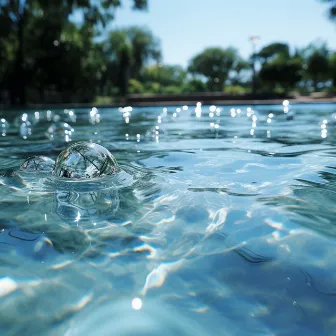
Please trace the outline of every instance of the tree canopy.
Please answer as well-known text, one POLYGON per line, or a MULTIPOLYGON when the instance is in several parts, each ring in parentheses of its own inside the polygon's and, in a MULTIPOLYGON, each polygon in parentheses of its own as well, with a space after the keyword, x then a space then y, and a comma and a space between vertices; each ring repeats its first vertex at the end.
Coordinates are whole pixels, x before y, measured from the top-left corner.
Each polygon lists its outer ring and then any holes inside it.
POLYGON ((229 74, 237 65, 240 60, 240 57, 237 50, 231 47, 224 49, 217 47, 208 48, 199 54, 194 57, 190 62, 188 70, 191 74, 200 76, 204 77, 207 81, 207 86, 210 91, 218 91, 222 90, 226 80, 229 78, 229 74))
POLYGON ((288 44, 282 43, 272 43, 262 48, 257 55, 260 59, 265 62, 274 57, 278 57, 289 58, 289 53, 290 55, 288 44))
MULTIPOLYGON (((133 26, 115 30, 110 23, 117 14, 118 9, 127 0, 0 0, 0 103, 24 104, 26 102, 52 103, 69 102, 93 102, 97 98, 123 97, 130 93, 184 93, 213 91, 235 94, 251 92, 251 87, 260 91, 269 92, 295 90, 299 92, 326 91, 336 90, 336 60, 335 51, 329 49, 323 41, 315 41, 304 48, 295 48, 282 41, 276 41, 262 47, 250 57, 245 59, 234 47, 209 47, 192 57, 187 67, 165 64, 162 58, 160 39, 149 28, 133 26)), ((142 11, 147 8, 147 0, 131 0, 131 8, 142 11)), ((334 13, 335 0, 323 0, 331 6, 331 14, 334 13)))
MULTIPOLYGON (((56 59, 60 59, 59 68, 65 65, 69 68, 73 68, 69 66, 72 61, 74 65, 83 63, 86 55, 81 53, 85 48, 75 55, 81 40, 87 42, 86 49, 93 47, 88 53, 95 53, 92 39, 98 30, 114 17, 116 8, 120 7, 122 3, 120 0, 104 0, 100 1, 80 0, 0 0, 0 20, 1 24, 0 41, 1 57, 0 76, 0 88, 6 81, 12 103, 16 103, 16 98, 22 105, 26 100, 26 89, 32 80, 32 74, 39 70, 41 81, 41 85, 53 78, 59 77, 61 73, 57 72, 58 76, 54 77, 56 59), (75 13, 83 18, 79 28, 79 22, 71 23, 70 16, 75 13), (74 51, 71 56, 76 58, 70 61, 62 59, 64 53, 69 54, 69 49, 74 51), (76 30, 82 37, 78 39, 67 39, 68 35, 76 36, 76 30)), ((147 0, 132 0, 134 9, 147 9, 147 0)), ((58 83, 52 83, 56 88, 58 83)))
POLYGON ((117 81, 111 82, 118 87, 121 94, 127 94, 128 80, 132 78, 137 80, 141 77, 144 67, 152 62, 156 64, 161 60, 161 54, 160 41, 153 35, 151 31, 146 28, 136 27, 132 27, 124 29, 116 30, 111 32, 106 40, 102 44, 104 52, 108 65, 107 75, 111 78, 116 77, 117 81))

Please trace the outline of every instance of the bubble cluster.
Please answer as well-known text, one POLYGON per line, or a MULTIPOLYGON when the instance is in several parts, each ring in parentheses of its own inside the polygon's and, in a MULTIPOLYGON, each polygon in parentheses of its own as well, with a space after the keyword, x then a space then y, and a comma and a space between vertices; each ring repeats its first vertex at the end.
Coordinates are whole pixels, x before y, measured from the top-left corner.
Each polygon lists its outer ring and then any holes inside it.
POLYGON ((20 135, 23 139, 27 139, 28 137, 32 135, 32 126, 30 122, 29 121, 23 122, 20 126, 20 131, 19 129, 20 135))
POLYGON ((157 125, 151 128, 146 134, 147 137, 150 137, 157 142, 159 142, 160 137, 163 137, 165 135, 165 131, 161 125, 157 124, 157 125))
POLYGON ((61 122, 57 117, 59 116, 56 116, 56 122, 50 125, 47 130, 46 132, 46 136, 51 140, 57 141, 61 141, 70 142, 72 139, 72 135, 74 131, 74 129, 67 123, 61 122))
POLYGON ((7 132, 9 128, 9 123, 5 120, 7 119, 1 118, 0 121, 0 132, 2 136, 6 136, 7 132))
POLYGON ((71 122, 75 123, 77 121, 77 117, 74 111, 72 110, 64 109, 65 121, 67 122, 71 122))
POLYGON ((100 123, 101 118, 97 108, 95 107, 93 107, 89 113, 89 122, 93 125, 100 123))
POLYGON ((30 122, 29 117, 27 113, 23 113, 23 114, 15 119, 15 125, 19 127, 19 134, 23 139, 27 139, 28 137, 32 135, 32 131, 33 125, 31 121, 30 122))
POLYGON ((94 178, 106 175, 110 175, 119 172, 120 170, 116 161, 112 154, 107 149, 100 145, 94 143, 80 142, 71 145, 65 150, 60 153, 56 161, 54 172, 54 175, 60 177, 80 179, 85 178, 94 178))

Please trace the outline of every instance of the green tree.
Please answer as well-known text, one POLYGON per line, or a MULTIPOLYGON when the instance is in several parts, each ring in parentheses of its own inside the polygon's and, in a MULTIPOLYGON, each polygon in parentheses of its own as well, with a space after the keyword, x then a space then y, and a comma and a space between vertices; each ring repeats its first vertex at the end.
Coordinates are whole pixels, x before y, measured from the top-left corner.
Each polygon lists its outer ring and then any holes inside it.
POLYGON ((207 86, 205 82, 199 79, 191 79, 184 84, 182 88, 182 92, 187 93, 195 93, 206 92, 207 90, 207 86))
POLYGON ((30 46, 25 56, 26 63, 25 70, 27 80, 26 84, 30 87, 34 87, 39 93, 39 101, 43 102, 46 93, 53 91, 57 92, 61 100, 67 102, 84 97, 86 100, 92 98, 95 93, 95 88, 99 87, 99 83, 103 66, 103 62, 99 45, 93 43, 93 32, 88 30, 86 26, 78 27, 69 21, 62 29, 60 33, 54 34, 44 34, 43 31, 45 24, 42 20, 34 20, 28 27, 30 33, 27 37, 30 46))
POLYGON ((329 78, 330 73, 329 60, 327 55, 322 54, 317 51, 316 51, 309 57, 307 67, 307 72, 310 77, 313 81, 314 89, 317 90, 320 83, 325 83, 330 77, 329 78))
POLYGON ((139 81, 135 79, 130 79, 129 82, 129 88, 128 90, 130 94, 140 94, 145 93, 145 89, 142 83, 139 81))
POLYGON ((133 77, 138 78, 140 77, 143 67, 152 61, 158 63, 161 59, 161 48, 159 39, 155 37, 151 31, 146 28, 134 27, 130 27, 127 31, 127 36, 132 47, 132 66, 131 71, 133 77))
POLYGON ((334 89, 336 89, 336 52, 334 52, 330 57, 330 63, 331 73, 331 77, 333 84, 334 89))
POLYGON ((261 68, 259 74, 259 78, 262 84, 265 88, 273 90, 278 89, 282 89, 286 91, 295 87, 302 79, 302 60, 296 51, 292 56, 288 45, 283 43, 273 43, 266 46, 261 49, 257 56, 262 62, 261 68))
POLYGON ((180 94, 182 91, 181 86, 174 85, 171 85, 164 87, 163 92, 167 94, 175 94, 173 95, 180 94))
POLYGON ((200 76, 206 78, 207 82, 208 89, 211 91, 222 91, 225 82, 229 77, 230 71, 234 69, 236 63, 239 58, 237 50, 231 47, 226 49, 218 48, 208 48, 199 54, 194 57, 190 62, 188 70, 191 74, 200 76))
POLYGON ((262 48, 257 55, 257 56, 263 63, 268 61, 276 57, 282 56, 285 59, 290 57, 289 47, 288 44, 276 42, 277 43, 272 43, 262 48))
POLYGON ((10 18, 4 16, 0 11, 0 90, 7 89, 8 84, 10 81, 10 74, 14 67, 15 54, 16 44, 16 37, 11 29, 10 22, 10 18))
POLYGON ((182 86, 187 78, 187 73, 182 66, 176 65, 164 65, 159 63, 159 64, 152 65, 144 68, 141 78, 144 82, 159 82, 162 87, 171 86, 182 86))
POLYGON ((161 52, 159 40, 146 28, 134 27, 130 27, 130 28, 112 31, 103 43, 104 47, 104 53, 109 63, 107 71, 111 71, 106 75, 113 78, 116 70, 118 75, 116 77, 120 79, 115 83, 119 88, 122 95, 127 93, 128 80, 131 78, 139 80, 141 76, 142 71, 145 66, 152 62, 159 62, 161 58, 161 52))
POLYGON ((300 50, 299 53, 303 63, 303 66, 305 70, 304 75, 304 79, 308 87, 312 87, 316 90, 324 86, 331 79, 330 72, 330 63, 329 65, 330 57, 330 52, 326 43, 322 41, 318 40, 311 43, 306 47, 300 50))
POLYGON ((307 62, 307 72, 308 76, 312 79, 315 91, 316 90, 318 90, 319 84, 323 84, 324 83, 330 79, 329 55, 324 53, 317 50, 316 49, 308 59, 307 62))
POLYGON ((302 65, 300 60, 296 58, 287 59, 279 58, 272 61, 265 63, 262 67, 259 73, 259 77, 264 86, 274 91, 277 88, 281 88, 286 91, 295 87, 302 78, 302 65))
MULTIPOLYGON (((0 20, 1 24, 0 43, 0 47, 6 46, 6 51, 7 65, 11 70, 9 74, 1 75, 7 79, 7 85, 10 92, 13 104, 17 97, 20 104, 24 104, 26 100, 27 75, 35 58, 34 52, 39 53, 42 49, 31 49, 31 40, 38 41, 39 36, 43 35, 43 39, 39 42, 45 50, 52 49, 49 39, 53 39, 53 45, 59 43, 59 37, 69 20, 70 15, 75 12, 80 13, 83 18, 83 25, 88 27, 92 31, 97 30, 107 22, 112 19, 115 13, 115 9, 121 5, 121 0, 104 0, 100 1, 80 0, 0 0, 0 20), (8 47, 9 40, 13 48, 12 55, 8 55, 8 47), (30 31, 29 27, 40 27, 40 31, 30 31), (42 34, 47 30, 49 34, 42 34), (40 21, 39 25, 34 21, 40 21)), ((133 0, 133 6, 137 9, 144 9, 147 5, 147 1, 143 0, 133 0)), ((3 50, 1 57, 6 53, 3 50)))

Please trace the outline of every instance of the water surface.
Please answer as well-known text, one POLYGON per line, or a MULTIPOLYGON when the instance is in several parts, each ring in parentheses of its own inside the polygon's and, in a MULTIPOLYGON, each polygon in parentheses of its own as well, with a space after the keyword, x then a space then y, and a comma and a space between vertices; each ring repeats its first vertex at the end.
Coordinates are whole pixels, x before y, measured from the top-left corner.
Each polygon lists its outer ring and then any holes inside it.
POLYGON ((0 335, 8 335, 223 335, 335 335, 336 321, 336 264, 335 251, 336 139, 335 104, 292 104, 288 110, 282 106, 204 106, 109 109, 93 109, 2 112, 0 129, 0 335), (28 173, 18 170, 23 161, 31 155, 45 155, 55 160, 58 154, 73 141, 91 141, 104 145, 115 156, 122 170, 121 175, 78 183, 66 182, 44 173, 28 173))

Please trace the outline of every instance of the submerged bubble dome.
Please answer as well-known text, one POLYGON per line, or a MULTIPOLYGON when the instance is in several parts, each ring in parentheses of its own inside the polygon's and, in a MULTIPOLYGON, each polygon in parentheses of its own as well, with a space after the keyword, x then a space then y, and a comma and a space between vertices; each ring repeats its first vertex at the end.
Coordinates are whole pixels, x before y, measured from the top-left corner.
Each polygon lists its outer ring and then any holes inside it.
POLYGON ((43 156, 34 156, 27 158, 23 163, 20 168, 20 170, 22 170, 30 172, 36 171, 43 172, 51 172, 54 168, 55 161, 47 157, 43 156))
POLYGON ((95 143, 85 142, 80 142, 70 145, 68 148, 61 152, 57 158, 53 174, 56 176, 66 178, 83 179, 94 178, 117 173, 120 171, 118 164, 112 154, 104 147, 95 143))

